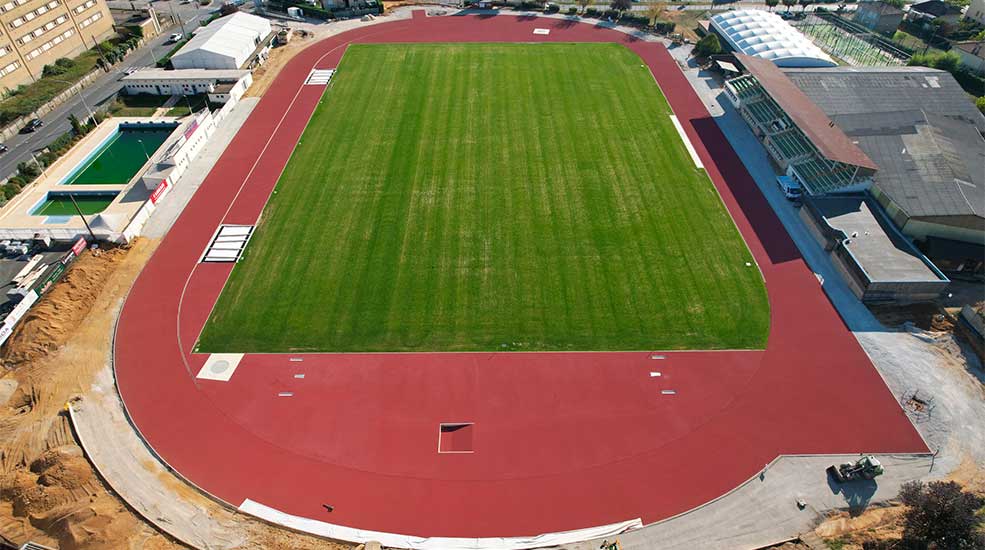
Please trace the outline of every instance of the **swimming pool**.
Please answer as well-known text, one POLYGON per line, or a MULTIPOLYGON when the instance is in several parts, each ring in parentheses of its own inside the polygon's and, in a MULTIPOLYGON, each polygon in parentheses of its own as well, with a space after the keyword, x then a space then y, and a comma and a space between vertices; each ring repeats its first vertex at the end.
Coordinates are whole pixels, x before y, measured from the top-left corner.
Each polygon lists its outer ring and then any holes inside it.
POLYGON ((129 182, 137 172, 157 150, 174 130, 176 124, 156 124, 144 126, 120 125, 116 132, 107 139, 83 162, 78 166, 66 180, 65 185, 123 185, 129 182))
POLYGON ((118 192, 104 193, 59 193, 49 192, 41 203, 31 210, 31 215, 44 216, 73 216, 79 214, 72 202, 73 197, 84 215, 96 214, 106 209, 117 196, 118 192))

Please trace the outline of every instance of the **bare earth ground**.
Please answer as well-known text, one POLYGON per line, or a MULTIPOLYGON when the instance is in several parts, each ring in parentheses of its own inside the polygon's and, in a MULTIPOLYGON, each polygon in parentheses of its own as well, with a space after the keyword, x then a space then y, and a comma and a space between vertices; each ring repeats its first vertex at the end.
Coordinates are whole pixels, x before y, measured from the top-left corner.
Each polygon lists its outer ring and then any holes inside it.
MULTIPOLYGON (((0 540, 18 545, 30 540, 65 550, 168 549, 183 548, 132 513, 99 479, 78 444, 64 410, 65 404, 79 396, 86 400, 98 375, 106 372, 115 317, 133 281, 156 247, 157 241, 140 239, 131 247, 84 253, 60 283, 36 305, 18 328, 0 356, 5 369, 0 370, 0 474, 0 540)), ((250 549, 283 548, 340 550, 347 547, 287 531, 243 518, 242 528, 247 542, 240 547, 250 549)), ((177 479, 169 477, 169 485, 182 499, 205 501, 207 506, 220 507, 177 479)))
POLYGON ((75 440, 63 409, 67 400, 87 387, 92 376, 105 362, 115 310, 156 243, 139 242, 132 247, 84 253, 60 283, 34 307, 15 332, 2 355, 4 370, 0 371, 8 389, 12 380, 18 384, 6 405, 0 408, 0 439, 3 443, 0 465, 0 534, 18 544, 31 540, 63 549, 174 548, 174 544, 130 513, 98 479, 75 440))
MULTIPOLYGON (((843 550, 861 550, 865 542, 899 540, 902 535, 904 506, 896 504, 891 506, 871 508, 856 517, 850 517, 847 512, 840 512, 831 516, 815 529, 815 533, 827 541, 837 541, 843 550)), ((949 474, 946 479, 959 483, 967 490, 985 496, 985 471, 969 457, 965 457, 960 466, 949 474)))

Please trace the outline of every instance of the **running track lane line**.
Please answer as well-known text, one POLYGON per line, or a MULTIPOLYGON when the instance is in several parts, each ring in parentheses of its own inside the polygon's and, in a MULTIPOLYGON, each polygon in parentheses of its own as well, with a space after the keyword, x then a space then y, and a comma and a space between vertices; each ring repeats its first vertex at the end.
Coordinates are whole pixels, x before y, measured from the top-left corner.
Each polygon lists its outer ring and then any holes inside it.
MULTIPOLYGON (((302 79, 290 103, 274 128, 247 174, 246 174, 220 220, 219 225, 225 223, 229 213, 235 205, 237 200, 279 131, 283 123, 290 115, 294 115, 293 107, 304 90, 306 79, 302 79)), ((192 371, 183 344, 181 333, 181 314, 188 285, 201 262, 195 262, 185 279, 178 302, 178 313, 175 320, 177 342, 180 355, 185 368, 194 385, 198 387, 197 377, 192 371)), ((327 57, 339 49, 347 46, 360 39, 364 39, 375 35, 390 31, 390 28, 379 31, 345 41, 322 55, 311 65, 315 67, 327 57)), ((260 212, 254 221, 254 225, 258 222, 263 210, 269 202, 269 198, 287 165, 286 162, 281 168, 260 212)), ((301 134, 305 131, 313 113, 307 113, 307 120, 301 134)), ((291 158, 299 142, 295 141, 291 149, 291 158)), ((210 315, 218 301, 218 297, 210 309, 210 315)), ((326 85, 322 95, 328 90, 326 85)))

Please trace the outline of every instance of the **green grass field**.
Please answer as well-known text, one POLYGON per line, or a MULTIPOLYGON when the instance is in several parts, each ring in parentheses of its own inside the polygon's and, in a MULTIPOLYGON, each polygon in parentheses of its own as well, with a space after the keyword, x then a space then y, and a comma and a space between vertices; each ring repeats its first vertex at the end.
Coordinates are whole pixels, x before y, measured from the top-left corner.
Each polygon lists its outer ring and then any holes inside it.
POLYGON ((669 118, 671 111, 650 73, 633 52, 614 44, 406 44, 350 46, 281 178, 243 260, 235 268, 198 342, 200 352, 716 349, 764 348, 770 319, 765 288, 752 259, 705 172, 696 169, 669 118))

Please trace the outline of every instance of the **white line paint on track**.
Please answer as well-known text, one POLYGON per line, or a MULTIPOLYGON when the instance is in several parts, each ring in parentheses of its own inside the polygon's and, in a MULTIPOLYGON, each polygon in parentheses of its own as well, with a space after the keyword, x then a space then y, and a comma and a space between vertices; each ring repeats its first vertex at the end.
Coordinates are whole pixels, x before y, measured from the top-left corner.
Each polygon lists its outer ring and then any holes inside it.
POLYGON ((704 168, 703 164, 698 155, 687 135, 683 127, 675 115, 670 115, 671 120, 684 143, 693 161, 698 168, 704 168))

